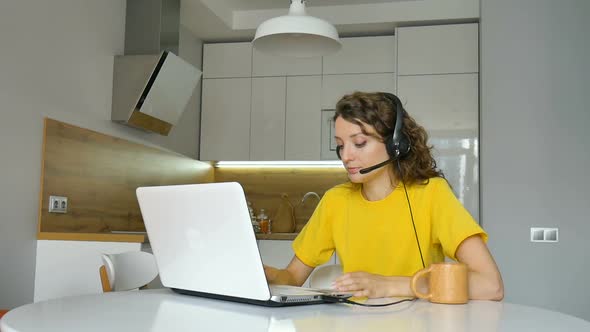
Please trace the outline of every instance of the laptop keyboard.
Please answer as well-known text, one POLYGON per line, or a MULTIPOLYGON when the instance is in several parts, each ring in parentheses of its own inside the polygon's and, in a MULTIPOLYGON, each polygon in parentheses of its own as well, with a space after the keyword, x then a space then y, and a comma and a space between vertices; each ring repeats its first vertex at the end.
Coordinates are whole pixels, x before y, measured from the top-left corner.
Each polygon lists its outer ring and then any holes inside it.
POLYGON ((292 286, 286 285, 270 285, 271 295, 284 295, 289 296, 289 295, 293 296, 298 295, 313 295, 324 294, 323 292, 303 287, 292 286))

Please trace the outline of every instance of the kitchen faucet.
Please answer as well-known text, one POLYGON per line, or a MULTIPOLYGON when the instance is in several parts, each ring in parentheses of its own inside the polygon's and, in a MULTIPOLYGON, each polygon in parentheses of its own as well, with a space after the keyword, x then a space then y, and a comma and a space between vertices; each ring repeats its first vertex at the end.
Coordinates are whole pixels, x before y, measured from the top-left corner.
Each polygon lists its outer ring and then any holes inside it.
POLYGON ((310 196, 313 196, 317 198, 319 202, 320 199, 321 201, 321 197, 315 192, 307 192, 303 197, 300 203, 298 204, 303 204, 306 199, 310 196))

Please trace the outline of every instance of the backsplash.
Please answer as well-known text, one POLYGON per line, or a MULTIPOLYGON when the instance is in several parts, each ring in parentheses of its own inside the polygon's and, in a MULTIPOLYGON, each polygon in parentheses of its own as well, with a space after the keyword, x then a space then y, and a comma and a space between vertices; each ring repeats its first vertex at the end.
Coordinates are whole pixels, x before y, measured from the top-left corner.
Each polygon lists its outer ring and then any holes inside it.
POLYGON ((302 204, 302 197, 309 192, 315 192, 321 197, 327 190, 336 185, 348 181, 345 170, 341 168, 299 168, 295 166, 291 168, 261 168, 253 166, 240 168, 216 168, 214 172, 214 182, 239 182, 243 187, 248 199, 257 213, 263 207, 273 222, 277 222, 274 218, 281 203, 281 195, 285 193, 294 208, 295 226, 295 231, 299 232, 312 214, 319 201, 312 195, 308 195, 302 204))
POLYGON ((145 231, 135 193, 136 188, 140 186, 196 183, 213 181, 213 167, 208 163, 199 161, 174 153, 132 142, 50 119, 45 119, 39 219, 39 232, 96 233, 109 233, 113 231, 145 231), (49 195, 68 197, 67 213, 48 213, 49 195))

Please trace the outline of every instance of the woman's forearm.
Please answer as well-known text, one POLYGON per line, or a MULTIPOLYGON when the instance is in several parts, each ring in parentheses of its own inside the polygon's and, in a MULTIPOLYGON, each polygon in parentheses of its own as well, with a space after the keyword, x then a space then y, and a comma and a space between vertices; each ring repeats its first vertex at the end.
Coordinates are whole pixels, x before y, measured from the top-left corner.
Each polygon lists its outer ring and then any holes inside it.
POLYGON ((504 295, 503 283, 500 276, 493 277, 474 271, 470 271, 468 275, 469 291, 469 295, 470 299, 479 300, 494 300, 498 301, 503 299, 504 295))
POLYGON ((301 286, 296 280, 294 276, 286 269, 279 269, 271 267, 265 266, 265 272, 267 279, 270 284, 284 285, 301 286))

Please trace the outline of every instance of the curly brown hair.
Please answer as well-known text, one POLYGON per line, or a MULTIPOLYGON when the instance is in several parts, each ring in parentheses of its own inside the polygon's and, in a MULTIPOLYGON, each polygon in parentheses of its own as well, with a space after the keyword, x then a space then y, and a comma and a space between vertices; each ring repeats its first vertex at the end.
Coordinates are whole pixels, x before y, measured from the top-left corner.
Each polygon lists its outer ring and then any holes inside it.
MULTIPOLYGON (((398 110, 395 103, 382 92, 356 92, 343 96, 336 105, 336 111, 333 119, 340 117, 349 122, 359 125, 363 133, 375 137, 385 143, 386 138, 393 135, 397 112, 404 111, 402 132, 408 137, 411 147, 409 154, 399 160, 399 164, 403 175, 397 167, 392 167, 395 177, 407 184, 423 184, 433 177, 445 178, 443 172, 437 168, 437 164, 431 153, 433 147, 428 144, 428 135, 425 129, 416 122, 404 109, 398 110), (379 136, 367 132, 365 124, 374 127, 379 136)), ((398 161, 392 160, 394 166, 398 161)))

